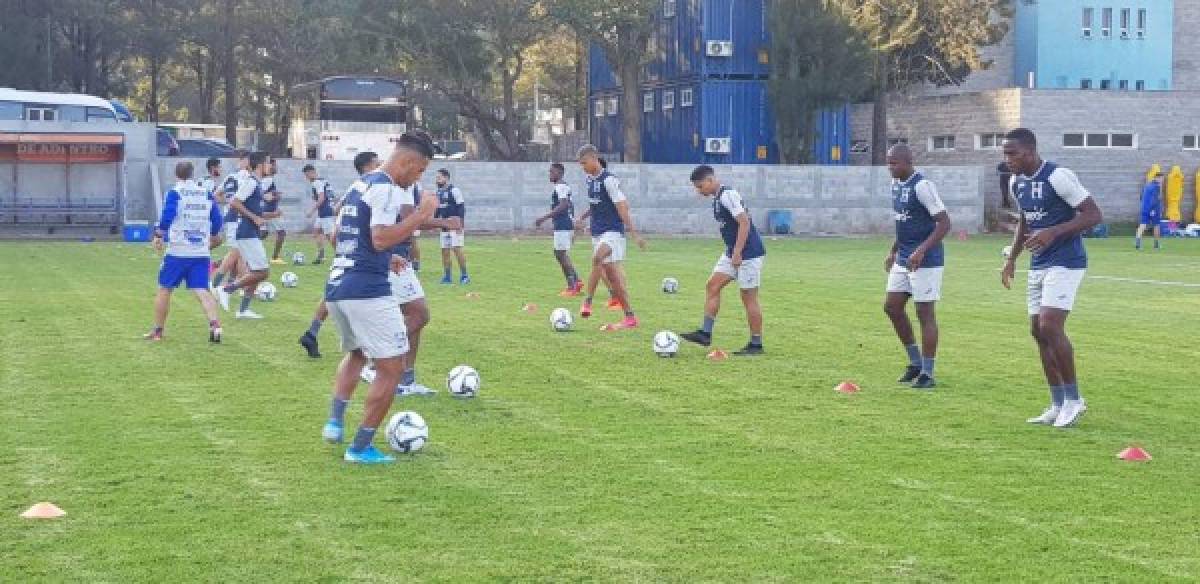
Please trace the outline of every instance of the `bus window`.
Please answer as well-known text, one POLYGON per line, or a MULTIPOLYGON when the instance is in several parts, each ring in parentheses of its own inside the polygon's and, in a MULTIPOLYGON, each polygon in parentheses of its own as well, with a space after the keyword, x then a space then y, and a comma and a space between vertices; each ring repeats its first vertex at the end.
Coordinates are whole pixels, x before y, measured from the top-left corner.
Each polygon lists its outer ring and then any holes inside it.
POLYGON ((23 120, 23 103, 0 101, 0 120, 23 120))
POLYGON ((43 107, 31 106, 25 108, 25 119, 28 121, 55 121, 57 117, 55 108, 49 107, 43 107))
POLYGON ((73 105, 62 105, 58 107, 58 118, 61 121, 76 122, 84 122, 88 121, 85 106, 73 105))
POLYGON ((118 121, 113 111, 97 107, 87 107, 86 110, 87 122, 109 121, 118 121))
POLYGON ((403 107, 377 107, 331 104, 327 103, 321 105, 321 119, 326 120, 395 124, 405 123, 405 112, 403 107))

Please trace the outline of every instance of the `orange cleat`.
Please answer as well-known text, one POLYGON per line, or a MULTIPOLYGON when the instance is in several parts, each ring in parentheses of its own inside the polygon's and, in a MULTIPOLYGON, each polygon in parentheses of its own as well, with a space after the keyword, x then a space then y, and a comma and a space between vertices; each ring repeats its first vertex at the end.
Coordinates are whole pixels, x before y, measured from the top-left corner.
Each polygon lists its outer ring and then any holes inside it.
POLYGON ((605 306, 609 310, 623 310, 624 308, 620 301, 614 298, 610 298, 605 306))

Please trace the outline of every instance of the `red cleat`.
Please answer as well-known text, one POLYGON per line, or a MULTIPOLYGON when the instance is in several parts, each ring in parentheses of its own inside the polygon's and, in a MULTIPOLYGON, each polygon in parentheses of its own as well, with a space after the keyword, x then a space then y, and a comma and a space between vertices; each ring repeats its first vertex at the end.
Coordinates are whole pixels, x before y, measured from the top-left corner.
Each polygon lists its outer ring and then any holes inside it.
POLYGON ((638 328, 639 324, 637 317, 632 315, 626 317, 619 323, 613 326, 616 329, 631 329, 638 328))
POLYGON ((577 294, 581 293, 584 287, 584 285, 582 281, 577 281, 574 287, 573 286, 573 291, 577 294))
POLYGON ((609 310, 623 310, 624 308, 621 302, 614 298, 610 298, 605 306, 609 310))
POLYGON ((591 303, 587 302, 584 302, 580 310, 580 314, 581 318, 588 318, 592 316, 593 311, 591 303))
POLYGON ((576 297, 580 295, 580 293, 577 289, 573 288, 568 288, 560 292, 559 295, 561 297, 576 297))

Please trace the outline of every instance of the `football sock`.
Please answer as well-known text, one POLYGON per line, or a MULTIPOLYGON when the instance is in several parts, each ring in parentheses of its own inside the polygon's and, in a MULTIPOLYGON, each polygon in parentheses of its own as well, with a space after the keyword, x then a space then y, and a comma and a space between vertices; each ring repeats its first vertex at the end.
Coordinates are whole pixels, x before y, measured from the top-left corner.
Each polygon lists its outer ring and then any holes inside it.
POLYGON ((162 335, 164 331, 164 327, 157 326, 153 326, 153 334, 158 335, 162 335))
POLYGON ((356 431, 350 450, 357 452, 360 452, 370 445, 376 432, 376 428, 368 428, 360 426, 356 431))
POLYGON ((590 295, 586 297, 585 302, 585 303, 589 305, 593 303, 593 296, 590 295))
POLYGON ((210 322, 209 320, 210 329, 220 328, 221 327, 220 322, 219 320, 211 320, 210 322))
POLYGON ((1135 238, 1135 249, 1141 249, 1142 245, 1142 239, 1140 238, 1135 238))
POLYGON ((407 386, 415 384, 415 368, 409 368, 403 372, 400 383, 400 385, 405 385, 407 386))
POLYGON ((420 261, 412 261, 411 264, 413 268, 414 272, 419 272, 421 263, 420 261))
POLYGON ((634 313, 632 310, 626 309, 625 308, 624 313, 625 317, 628 318, 634 317, 634 313))
POLYGON ((254 295, 248 294, 242 298, 240 306, 240 311, 244 312, 248 310, 254 295))
POLYGON ((711 335, 715 325, 715 318, 707 316, 704 316, 701 329, 705 334, 711 335))
POLYGON ((323 246, 318 249, 317 257, 316 260, 320 260, 324 259, 325 253, 325 249, 323 246))
POLYGON ((345 413, 349 400, 344 400, 333 396, 331 404, 330 420, 338 423, 339 425, 343 423, 345 413))
POLYGON ((460 269, 461 273, 460 278, 465 278, 469 277, 469 275, 466 269, 460 269))
POLYGON ((1160 240, 1156 239, 1155 238, 1154 245, 1154 249, 1160 249, 1160 240))
POLYGON ((1066 400, 1080 400, 1081 398, 1077 383, 1069 383, 1061 386, 1066 400))
POLYGON ((904 346, 910 362, 910 366, 919 367, 922 363, 919 346, 914 344, 904 346))
POLYGON ((320 330, 323 323, 320 319, 315 319, 311 321, 310 326, 307 332, 314 337, 318 335, 320 330))
POLYGON ((1063 386, 1050 386, 1050 391, 1053 407, 1062 407, 1065 397, 1065 391, 1063 386))
POLYGON ((444 268, 444 279, 448 280, 452 279, 452 268, 444 268))
POLYGON ((214 276, 212 284, 213 288, 219 288, 225 276, 224 272, 217 272, 214 276))
POLYGON ((761 334, 756 335, 752 334, 750 340, 750 345, 757 346, 762 346, 763 342, 761 334))
POLYGON ((935 362, 935 358, 931 357, 921 358, 921 372, 932 377, 934 372, 935 362))

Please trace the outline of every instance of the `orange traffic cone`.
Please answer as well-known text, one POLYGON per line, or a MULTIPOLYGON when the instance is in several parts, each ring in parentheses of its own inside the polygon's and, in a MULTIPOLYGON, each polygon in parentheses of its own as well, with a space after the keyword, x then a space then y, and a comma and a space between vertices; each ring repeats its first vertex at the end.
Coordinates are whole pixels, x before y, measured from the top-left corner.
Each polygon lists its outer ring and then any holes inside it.
POLYGON ((65 516, 66 512, 52 503, 48 502, 41 502, 34 505, 20 515, 22 518, 31 519, 51 519, 65 516))
POLYGON ((851 394, 859 392, 861 389, 858 385, 850 381, 843 381, 837 385, 834 389, 836 391, 847 394, 851 394))
POLYGON ((1122 451, 1116 455, 1119 459, 1127 461, 1149 461, 1153 459, 1148 452, 1141 448, 1136 446, 1132 446, 1122 451))

